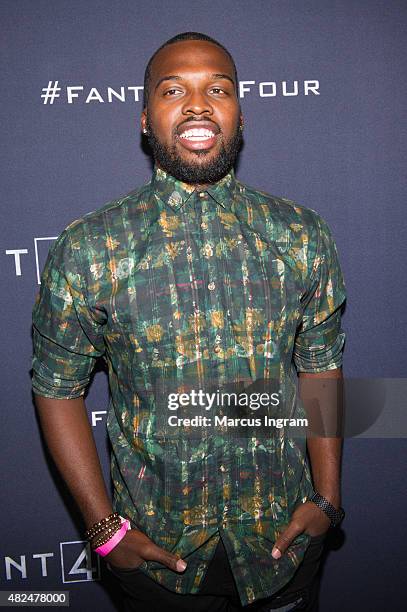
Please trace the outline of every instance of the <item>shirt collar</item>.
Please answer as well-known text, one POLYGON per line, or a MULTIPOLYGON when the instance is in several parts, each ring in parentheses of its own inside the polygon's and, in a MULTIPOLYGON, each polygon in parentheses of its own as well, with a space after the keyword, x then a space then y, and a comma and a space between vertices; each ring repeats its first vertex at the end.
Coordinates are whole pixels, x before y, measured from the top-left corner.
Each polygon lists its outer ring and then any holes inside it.
POLYGON ((230 208, 235 193, 237 189, 237 183, 233 169, 225 176, 217 182, 211 185, 205 190, 198 190, 194 187, 178 180, 163 170, 155 166, 151 182, 151 186, 154 193, 162 202, 168 205, 174 210, 178 210, 190 199, 192 194, 197 190, 199 194, 203 191, 224 208, 230 208))

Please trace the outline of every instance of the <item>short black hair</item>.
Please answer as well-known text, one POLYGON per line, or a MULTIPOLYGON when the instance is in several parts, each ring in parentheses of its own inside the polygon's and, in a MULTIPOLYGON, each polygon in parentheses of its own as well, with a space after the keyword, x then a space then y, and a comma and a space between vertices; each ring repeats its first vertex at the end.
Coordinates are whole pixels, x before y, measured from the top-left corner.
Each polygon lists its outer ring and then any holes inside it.
POLYGON ((149 60, 145 71, 144 80, 143 108, 147 107, 149 96, 149 91, 151 79, 151 66, 154 59, 160 50, 172 44, 186 40, 200 40, 209 42, 215 44, 227 54, 233 66, 236 91, 238 95, 238 80, 236 66, 232 56, 228 50, 219 42, 211 37, 202 33, 196 32, 183 32, 169 39, 156 50, 149 60))

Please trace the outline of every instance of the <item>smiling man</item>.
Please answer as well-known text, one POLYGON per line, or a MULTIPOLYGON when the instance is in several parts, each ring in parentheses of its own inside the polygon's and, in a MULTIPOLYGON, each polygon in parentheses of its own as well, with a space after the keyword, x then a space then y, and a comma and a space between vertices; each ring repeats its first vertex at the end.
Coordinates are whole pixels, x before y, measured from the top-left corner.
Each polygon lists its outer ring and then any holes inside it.
POLYGON ((254 429, 249 408, 240 421, 250 425, 232 436, 211 418, 225 413, 234 423, 242 412, 241 396, 260 382, 262 390, 274 388, 273 405, 264 409, 264 416, 291 417, 283 423, 305 416, 303 403, 298 400, 297 373, 304 403, 324 405, 323 419, 336 397, 327 383, 340 381, 344 337, 340 324, 345 291, 334 242, 324 221, 312 210, 247 187, 236 179, 233 169, 242 142, 243 120, 239 102, 236 68, 228 51, 216 41, 200 33, 183 33, 166 42, 150 59, 146 71, 141 128, 150 145, 156 167, 148 184, 71 224, 53 245, 42 276, 41 292, 34 308, 33 390, 46 442, 67 486, 82 511, 92 549, 104 557, 123 589, 126 611, 317 610, 318 569, 326 531, 341 520, 339 472, 341 447, 340 436, 294 436, 284 429, 254 429), (83 398, 97 358, 105 359, 109 372, 110 396, 108 430, 112 448, 113 502, 107 493, 83 398), (176 397, 185 410, 172 421, 188 425, 171 429, 168 398, 176 397), (232 388, 235 401, 224 407, 221 391, 232 388), (196 399, 210 397, 211 414, 196 399))

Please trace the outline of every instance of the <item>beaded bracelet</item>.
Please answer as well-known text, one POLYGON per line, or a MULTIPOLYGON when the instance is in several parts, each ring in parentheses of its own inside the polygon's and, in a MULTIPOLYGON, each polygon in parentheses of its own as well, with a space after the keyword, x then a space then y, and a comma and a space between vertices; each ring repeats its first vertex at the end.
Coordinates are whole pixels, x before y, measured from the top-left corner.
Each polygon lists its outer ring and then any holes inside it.
POLYGON ((113 537, 114 534, 118 531, 119 531, 122 525, 121 521, 118 526, 113 526, 108 529, 101 535, 92 539, 91 544, 92 548, 95 549, 100 546, 104 544, 113 537))
POLYGON ((110 523, 120 521, 120 518, 118 512, 115 512, 111 514, 92 525, 85 533, 85 537, 89 540, 93 538, 100 529, 107 527, 110 523))
POLYGON ((93 540, 94 538, 101 537, 101 535, 110 531, 113 529, 116 530, 121 527, 121 521, 119 516, 117 519, 115 519, 108 523, 96 529, 92 530, 89 537, 88 536, 89 541, 93 540))

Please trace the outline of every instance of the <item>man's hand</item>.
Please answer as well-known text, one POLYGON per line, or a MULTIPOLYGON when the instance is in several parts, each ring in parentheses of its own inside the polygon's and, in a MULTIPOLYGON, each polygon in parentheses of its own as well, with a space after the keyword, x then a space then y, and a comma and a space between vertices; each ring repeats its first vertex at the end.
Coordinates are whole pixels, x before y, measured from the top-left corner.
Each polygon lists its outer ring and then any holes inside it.
POLYGON ((117 567, 122 568, 137 568, 145 561, 155 561, 164 565, 173 571, 182 572, 186 569, 186 562, 179 558, 178 556, 166 551, 155 544, 143 533, 132 529, 127 532, 125 536, 113 550, 105 558, 108 562, 117 567))
POLYGON ((284 554, 287 548, 297 536, 304 532, 311 536, 317 536, 326 532, 330 525, 330 520, 326 514, 315 504, 311 501, 307 501, 295 509, 290 522, 286 528, 276 541, 272 551, 273 558, 278 559, 284 554))
MULTIPOLYGON (((72 399, 52 399, 36 395, 36 403, 44 435, 50 452, 64 480, 82 512, 87 528, 112 513, 111 499, 107 492, 91 427, 89 422, 83 397, 72 399)), ((187 564, 178 557, 160 548, 142 533, 136 530, 129 530, 119 544, 106 556, 106 560, 119 567, 137 567, 147 560, 159 562, 175 571, 181 572, 185 570, 187 564)))

